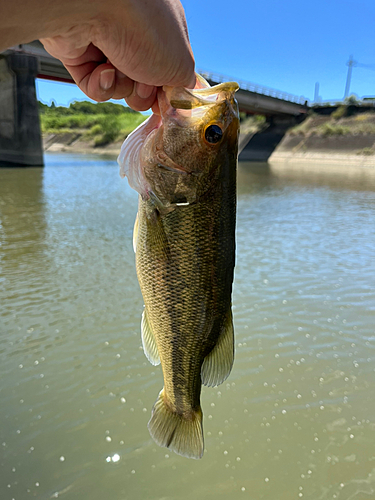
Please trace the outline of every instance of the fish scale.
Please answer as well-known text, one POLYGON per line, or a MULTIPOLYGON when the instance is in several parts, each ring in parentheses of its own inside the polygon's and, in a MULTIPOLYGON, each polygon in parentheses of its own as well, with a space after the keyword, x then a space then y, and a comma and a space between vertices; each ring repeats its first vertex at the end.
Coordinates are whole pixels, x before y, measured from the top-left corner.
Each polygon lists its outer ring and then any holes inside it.
POLYGON ((194 205, 173 211, 164 218, 159 216, 156 225, 154 219, 148 220, 146 202, 140 201, 139 208, 139 228, 136 261, 137 272, 151 327, 154 331, 163 369, 165 396, 174 412, 186 415, 200 406, 201 379, 200 374, 203 360, 217 342, 223 322, 230 305, 234 263, 234 233, 227 230, 235 225, 235 198, 232 194, 232 209, 226 216, 220 206, 211 199, 205 203, 201 200, 194 205), (152 245, 152 260, 148 251, 149 230, 165 235, 157 239, 158 245, 152 245), (184 353, 178 349, 189 344, 189 349, 184 353), (167 239, 169 251, 166 258, 165 241, 167 239), (176 374, 184 380, 182 385, 176 374), (219 240, 218 244, 213 244, 214 239, 219 240), (211 328, 216 323, 216 329, 211 328))
MULTIPOLYGON (((163 370, 164 386, 154 406, 148 427, 153 438, 159 445, 169 447, 178 454, 192 458, 202 458, 203 452, 202 412, 200 404, 201 384, 218 385, 229 375, 233 361, 234 346, 231 301, 235 256, 236 170, 239 119, 237 106, 233 94, 238 85, 230 83, 212 87, 212 95, 217 94, 216 100, 205 101, 202 96, 191 105, 199 108, 199 119, 194 119, 194 114, 179 116, 178 109, 172 108, 161 94, 158 105, 162 112, 162 123, 143 143, 141 153, 130 157, 140 158, 142 171, 139 204, 134 236, 137 274, 145 305, 142 327, 142 340, 147 357, 154 365, 160 361, 163 370), (204 138, 211 123, 215 123, 214 141, 221 141, 218 145, 207 142, 204 138), (162 164, 160 158, 168 162, 167 168, 162 164), (175 200, 187 199, 183 204, 175 200)), ((178 97, 186 108, 193 92, 195 99, 199 92, 176 89, 171 91, 173 106, 178 106, 178 97)), ((123 171, 130 172, 134 165, 126 165, 123 171)), ((142 141, 135 139, 130 142, 139 145, 142 141)))

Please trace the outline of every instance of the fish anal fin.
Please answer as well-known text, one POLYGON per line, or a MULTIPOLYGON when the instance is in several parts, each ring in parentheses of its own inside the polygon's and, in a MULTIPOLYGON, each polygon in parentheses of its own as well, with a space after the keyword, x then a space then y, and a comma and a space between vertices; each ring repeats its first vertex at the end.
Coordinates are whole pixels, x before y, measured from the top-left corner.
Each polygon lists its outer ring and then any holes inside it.
POLYGON ((133 249, 136 254, 137 243, 138 239, 139 223, 139 215, 137 212, 136 219, 134 224, 133 235, 133 249))
POLYGON ((159 396, 153 408, 151 418, 148 424, 148 428, 151 436, 158 445, 167 447, 179 455, 189 458, 199 459, 203 456, 204 444, 202 422, 202 412, 200 407, 191 413, 189 417, 173 412, 166 403, 165 399, 164 388, 159 394, 159 396))
POLYGON ((223 329, 215 346, 204 360, 201 370, 201 374, 202 384, 212 387, 217 386, 224 382, 229 375, 233 366, 234 356, 234 333, 232 315, 231 309, 227 316, 223 329))
POLYGON ((151 326, 149 322, 146 309, 145 308, 142 314, 141 327, 141 333, 143 349, 145 354, 147 358, 151 364, 156 365, 160 364, 160 359, 156 342, 151 326))

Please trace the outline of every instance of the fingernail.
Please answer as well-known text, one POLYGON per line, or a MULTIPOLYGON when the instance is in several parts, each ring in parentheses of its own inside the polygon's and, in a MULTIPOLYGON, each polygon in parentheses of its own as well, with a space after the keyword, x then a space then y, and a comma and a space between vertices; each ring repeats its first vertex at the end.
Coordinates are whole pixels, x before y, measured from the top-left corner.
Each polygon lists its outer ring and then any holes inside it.
POLYGON ((102 90, 106 91, 112 87, 114 83, 115 77, 115 70, 113 69, 106 69, 108 70, 104 70, 100 73, 99 82, 100 86, 102 90))
POLYGON ((141 83, 137 83, 135 89, 135 91, 138 96, 143 99, 146 99, 150 97, 154 90, 154 86, 149 85, 141 83))

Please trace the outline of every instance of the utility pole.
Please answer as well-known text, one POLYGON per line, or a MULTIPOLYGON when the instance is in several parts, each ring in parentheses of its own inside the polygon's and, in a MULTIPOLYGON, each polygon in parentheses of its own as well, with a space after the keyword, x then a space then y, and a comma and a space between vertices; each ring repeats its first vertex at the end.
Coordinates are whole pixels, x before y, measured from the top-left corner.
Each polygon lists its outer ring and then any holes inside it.
POLYGON ((356 66, 358 62, 353 59, 353 55, 350 55, 349 61, 347 62, 348 70, 346 82, 344 97, 345 100, 349 95, 351 81, 352 71, 353 66, 356 66))
POLYGON ((319 82, 316 82, 315 85, 314 99, 314 103, 318 103, 319 101, 319 82))

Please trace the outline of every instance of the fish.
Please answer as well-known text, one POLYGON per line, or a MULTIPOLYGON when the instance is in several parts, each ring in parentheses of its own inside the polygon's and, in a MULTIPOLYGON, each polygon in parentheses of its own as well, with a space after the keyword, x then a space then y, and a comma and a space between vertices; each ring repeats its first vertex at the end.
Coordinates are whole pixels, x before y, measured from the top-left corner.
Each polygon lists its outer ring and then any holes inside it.
POLYGON ((165 87, 158 89, 158 102, 161 116, 153 114, 125 140, 118 159, 121 177, 127 176, 130 186, 139 193, 139 201, 133 236, 137 275, 145 305, 141 321, 141 336, 144 353, 153 366, 161 363, 164 385, 154 405, 148 427, 150 433, 155 442, 185 457, 199 459, 204 454, 203 417, 200 400, 202 385, 216 387, 230 375, 234 359, 234 334, 232 314, 232 290, 235 261, 236 181, 239 126, 238 104, 234 96, 239 84, 227 81, 211 87, 202 77, 197 77, 199 88, 165 87))

